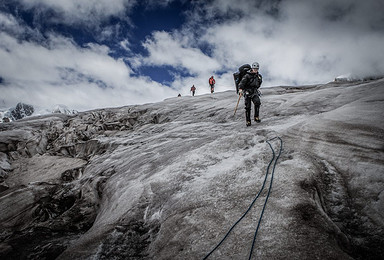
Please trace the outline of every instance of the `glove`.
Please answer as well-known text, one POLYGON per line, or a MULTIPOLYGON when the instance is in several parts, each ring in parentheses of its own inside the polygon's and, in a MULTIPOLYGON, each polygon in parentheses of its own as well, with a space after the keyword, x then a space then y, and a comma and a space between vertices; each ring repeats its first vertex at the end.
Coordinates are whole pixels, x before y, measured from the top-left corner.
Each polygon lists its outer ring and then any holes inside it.
POLYGON ((243 94, 243 90, 241 89, 239 89, 239 93, 238 91, 239 95, 241 95, 243 94))

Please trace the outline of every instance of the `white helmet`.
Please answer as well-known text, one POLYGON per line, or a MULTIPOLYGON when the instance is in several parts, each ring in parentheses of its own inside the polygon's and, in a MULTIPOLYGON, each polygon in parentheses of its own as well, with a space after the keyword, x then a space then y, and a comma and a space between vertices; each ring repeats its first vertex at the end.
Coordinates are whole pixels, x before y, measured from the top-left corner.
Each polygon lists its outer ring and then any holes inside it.
POLYGON ((254 62, 252 65, 252 69, 259 69, 259 63, 258 62, 254 62))

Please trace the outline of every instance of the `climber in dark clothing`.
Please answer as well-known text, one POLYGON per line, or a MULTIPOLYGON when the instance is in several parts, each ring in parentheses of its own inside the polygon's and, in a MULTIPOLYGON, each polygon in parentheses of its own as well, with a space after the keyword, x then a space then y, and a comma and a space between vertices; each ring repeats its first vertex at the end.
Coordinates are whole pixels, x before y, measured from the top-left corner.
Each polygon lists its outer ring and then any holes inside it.
POLYGON ((242 79, 239 84, 239 95, 244 95, 246 115, 246 125, 249 126, 251 125, 251 121, 250 117, 251 113, 251 100, 254 104, 255 109, 254 114, 254 120, 259 123, 261 121, 259 117, 259 109, 261 104, 259 96, 259 89, 262 83, 262 75, 258 73, 259 68, 259 64, 256 62, 254 62, 251 69, 246 73, 242 79))

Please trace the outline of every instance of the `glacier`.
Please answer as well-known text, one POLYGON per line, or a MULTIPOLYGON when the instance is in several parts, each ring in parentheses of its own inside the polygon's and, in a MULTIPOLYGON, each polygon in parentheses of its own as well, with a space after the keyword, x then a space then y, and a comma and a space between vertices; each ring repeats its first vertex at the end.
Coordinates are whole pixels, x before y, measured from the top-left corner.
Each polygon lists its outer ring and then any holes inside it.
MULTIPOLYGON (((378 259, 384 255, 384 123, 382 113, 384 109, 384 79, 362 82, 340 82, 303 86, 280 86, 262 89, 261 123, 246 127, 243 100, 234 114, 237 97, 235 91, 171 98, 158 103, 91 110, 72 115, 54 114, 35 116, 0 125, 0 258, 6 259, 203 259, 219 242, 234 223, 245 211, 260 190, 273 153, 266 141, 279 136, 283 140, 282 153, 276 165, 271 193, 266 206, 252 253, 254 259, 378 259)), ((208 259, 248 259, 253 237, 267 193, 266 187, 249 212, 208 259)), ((281 148, 280 143, 275 139, 270 142, 275 152, 281 148)), ((269 172, 266 186, 272 178, 269 172)))

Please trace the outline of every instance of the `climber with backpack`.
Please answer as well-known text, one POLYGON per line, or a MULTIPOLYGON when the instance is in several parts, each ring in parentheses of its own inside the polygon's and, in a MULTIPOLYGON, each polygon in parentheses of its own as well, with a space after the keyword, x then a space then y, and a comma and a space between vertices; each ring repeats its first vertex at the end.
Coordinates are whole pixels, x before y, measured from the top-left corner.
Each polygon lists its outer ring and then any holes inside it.
POLYGON ((213 76, 212 75, 209 79, 209 84, 211 89, 211 93, 214 93, 214 90, 215 80, 213 76))
MULTIPOLYGON (((251 121, 250 117, 251 113, 251 100, 254 105, 254 118, 255 122, 260 123, 261 121, 259 117, 259 109, 261 104, 259 96, 260 94, 259 89, 262 83, 262 76, 259 72, 259 64, 256 62, 254 62, 249 70, 247 67, 245 64, 241 68, 245 65, 244 69, 245 73, 239 81, 237 85, 238 93, 240 96, 244 96, 245 105, 246 125, 251 127, 251 121)), ((236 84, 236 77, 235 82, 236 84)))

